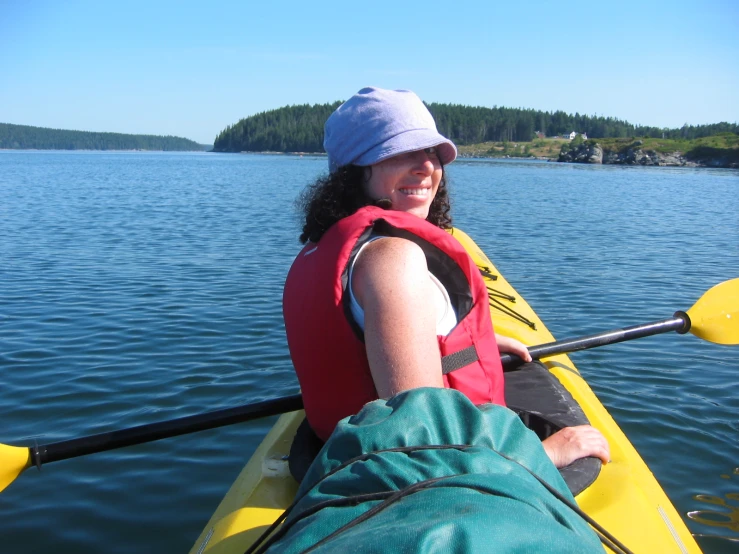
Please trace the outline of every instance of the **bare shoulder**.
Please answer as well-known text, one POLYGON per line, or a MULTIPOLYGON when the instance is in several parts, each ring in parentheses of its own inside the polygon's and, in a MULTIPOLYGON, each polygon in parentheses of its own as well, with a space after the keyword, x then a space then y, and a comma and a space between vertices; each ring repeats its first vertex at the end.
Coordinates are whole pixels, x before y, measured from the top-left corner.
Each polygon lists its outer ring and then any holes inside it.
POLYGON ((373 241, 364 249, 355 266, 355 271, 361 273, 390 272, 395 275, 408 271, 415 271, 421 269, 427 270, 426 260, 421 247, 409 240, 395 237, 389 237, 373 241))
POLYGON ((428 270, 425 256, 421 248, 416 244, 406 239, 394 237, 388 237, 371 242, 362 252, 353 269, 352 286, 356 296, 361 306, 363 296, 370 290, 378 291, 389 287, 396 291, 415 286, 428 279, 428 270))

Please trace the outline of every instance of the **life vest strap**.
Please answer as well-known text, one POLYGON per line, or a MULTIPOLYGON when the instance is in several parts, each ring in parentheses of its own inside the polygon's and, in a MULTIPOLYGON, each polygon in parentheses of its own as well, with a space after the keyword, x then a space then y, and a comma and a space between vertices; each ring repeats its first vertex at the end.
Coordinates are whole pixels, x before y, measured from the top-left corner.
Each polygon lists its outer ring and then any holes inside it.
POLYGON ((441 361, 442 367, 442 374, 445 375, 462 368, 479 360, 478 354, 474 344, 464 349, 442 357, 441 361))

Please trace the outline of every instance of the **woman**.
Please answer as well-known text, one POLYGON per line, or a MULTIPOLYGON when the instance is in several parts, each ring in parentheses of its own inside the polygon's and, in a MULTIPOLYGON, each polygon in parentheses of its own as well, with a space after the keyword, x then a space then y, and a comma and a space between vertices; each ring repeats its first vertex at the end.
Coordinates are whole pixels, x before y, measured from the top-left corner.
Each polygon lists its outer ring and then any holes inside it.
MULTIPOLYGON (((456 146, 437 131, 432 115, 414 92, 364 88, 337 109, 326 122, 324 146, 328 155, 330 174, 307 189, 303 197, 306 220, 300 240, 306 244, 292 266, 286 282, 283 301, 288 344, 302 390, 307 419, 319 438, 326 440, 339 419, 358 412, 365 403, 419 387, 450 387, 463 392, 477 405, 489 402, 505 405, 499 351, 511 352, 530 362, 531 358, 525 346, 514 339, 494 334, 487 305, 487 291, 477 268, 458 242, 442 229, 452 228, 444 167, 456 158, 456 146)), ((558 468, 582 457, 596 456, 606 463, 610 456, 605 438, 589 425, 563 429, 542 442, 546 452, 558 468)))

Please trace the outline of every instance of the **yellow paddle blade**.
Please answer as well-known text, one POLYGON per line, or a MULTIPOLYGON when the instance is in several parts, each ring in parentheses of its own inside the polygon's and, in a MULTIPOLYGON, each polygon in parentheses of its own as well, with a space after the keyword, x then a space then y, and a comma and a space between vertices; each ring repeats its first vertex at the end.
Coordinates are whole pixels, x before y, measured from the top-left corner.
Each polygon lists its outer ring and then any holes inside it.
POLYGON ((698 337, 711 342, 728 345, 739 344, 739 277, 716 285, 709 290, 687 311, 692 324, 690 332, 698 337))
POLYGON ((10 484, 27 468, 31 465, 30 450, 28 447, 17 447, 0 444, 0 491, 4 490, 10 484))

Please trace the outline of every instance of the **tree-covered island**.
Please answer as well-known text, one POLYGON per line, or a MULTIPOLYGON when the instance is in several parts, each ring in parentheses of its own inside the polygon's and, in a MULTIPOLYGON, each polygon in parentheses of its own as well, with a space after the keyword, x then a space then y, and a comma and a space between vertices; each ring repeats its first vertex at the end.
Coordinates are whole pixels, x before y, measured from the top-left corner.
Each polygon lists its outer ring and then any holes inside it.
MULTIPOLYGON (((593 163, 644 163, 645 159, 652 160, 654 165, 708 165, 718 167, 735 167, 739 146, 736 141, 739 125, 727 123, 694 126, 685 124, 682 128, 672 129, 635 125, 615 118, 566 113, 562 111, 548 112, 528 109, 497 107, 491 108, 433 103, 427 105, 436 120, 439 131, 459 145, 460 156, 479 157, 534 157, 565 161, 593 163), (620 152, 626 140, 630 145, 638 138, 659 140, 661 151, 675 147, 666 163, 660 163, 658 156, 601 156, 599 162, 597 156, 567 156, 575 136, 575 146, 587 140, 589 146, 597 139, 603 152, 620 152)), ((323 124, 341 102, 326 104, 288 106, 247 117, 223 130, 215 139, 213 152, 244 152, 323 153, 323 124)))
POLYGON ((209 150, 210 146, 202 145, 185 138, 170 136, 142 135, 65 130, 0 123, 0 149, 74 150, 136 150, 159 151, 200 151, 209 150))

